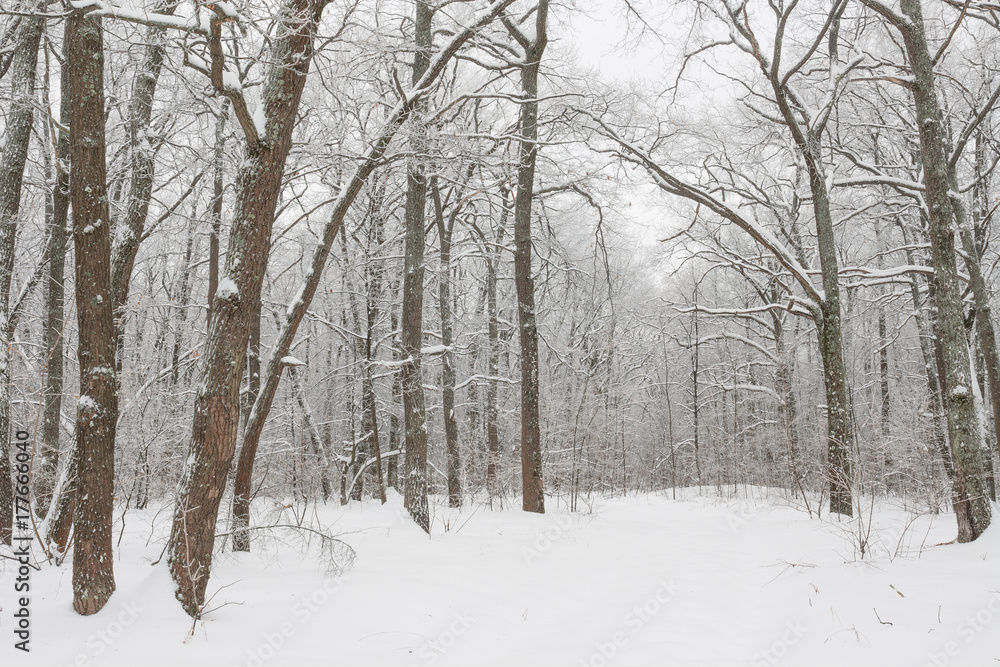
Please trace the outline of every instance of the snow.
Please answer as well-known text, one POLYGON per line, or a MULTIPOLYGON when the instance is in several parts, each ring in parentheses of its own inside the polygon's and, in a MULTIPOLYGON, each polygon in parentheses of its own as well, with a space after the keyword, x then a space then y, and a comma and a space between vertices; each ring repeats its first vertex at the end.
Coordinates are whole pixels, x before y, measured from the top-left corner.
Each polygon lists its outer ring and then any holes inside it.
POLYGON ((257 105, 252 114, 252 119, 259 139, 264 140, 266 136, 266 118, 263 102, 257 105))
POLYGON ((70 0, 69 6, 77 10, 88 10, 94 16, 107 17, 145 25, 150 25, 187 32, 209 34, 207 22, 202 23, 197 16, 186 17, 170 15, 142 10, 136 11, 125 8, 100 0, 70 0))
POLYGON ((293 366, 305 366, 306 363, 293 356, 289 355, 281 358, 280 362, 284 365, 293 366))
POLYGON ((304 281, 300 286, 295 296, 288 305, 286 311, 286 317, 291 319, 296 309, 300 307, 304 302, 304 296, 307 285, 304 281))
POLYGON ((222 81, 223 89, 228 92, 238 92, 242 91, 242 86, 238 74, 227 70, 222 72, 222 81))
MULTIPOLYGON (((318 520, 357 550, 356 566, 340 577, 325 573, 316 541, 291 529, 254 533, 252 554, 217 553, 208 591, 214 608, 187 639, 192 623, 176 602, 165 561, 154 567, 170 528, 170 506, 125 513, 124 536, 115 556, 117 591, 101 614, 81 618, 71 610, 71 565, 32 572, 32 654, 15 653, 10 640, 0 643, 2 664, 119 666, 183 664, 187 667, 316 665, 333 651, 340 665, 383 667, 636 666, 839 666, 934 665, 981 667, 1000 657, 1000 634, 991 622, 1000 611, 1000 526, 991 527, 976 543, 940 545, 956 536, 951 514, 913 516, 891 503, 876 503, 866 558, 858 557, 858 519, 816 520, 772 491, 752 487, 731 498, 692 489, 618 499, 589 499, 576 514, 550 496, 545 516, 515 509, 490 510, 480 501, 457 511, 446 508, 446 498, 432 498, 432 536, 429 540, 405 514, 400 496, 391 491, 386 506, 375 501, 318 507, 318 520)), ((256 526, 295 522, 279 500, 259 500, 254 507, 256 526)), ((7 615, 16 573, 9 560, 0 559, 0 595, 7 615)))
POLYGON ((227 277, 219 281, 216 291, 216 297, 222 299, 234 299, 238 297, 239 293, 238 288, 234 281, 231 278, 227 277))
POLYGON ((425 347, 420 350, 421 355, 429 355, 431 356, 444 354, 445 352, 449 351, 450 347, 443 345, 435 345, 431 346, 425 347))
POLYGON ((240 16, 231 3, 224 0, 215 0, 212 4, 217 13, 229 20, 239 20, 240 16))
POLYGON ((92 413, 97 411, 99 406, 94 399, 87 395, 81 395, 78 400, 78 406, 77 404, 78 411, 81 411, 85 413, 92 413))

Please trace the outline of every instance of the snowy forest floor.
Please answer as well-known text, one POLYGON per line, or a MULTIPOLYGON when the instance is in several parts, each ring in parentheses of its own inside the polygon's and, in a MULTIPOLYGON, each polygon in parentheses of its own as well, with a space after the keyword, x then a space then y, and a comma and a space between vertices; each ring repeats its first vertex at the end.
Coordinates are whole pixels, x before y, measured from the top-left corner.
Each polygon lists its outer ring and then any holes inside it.
MULTIPOLYGON (((9 623, 14 574, 9 561, 0 561, 3 638, 0 665, 151 665, 227 667, 341 665, 347 666, 566 667, 741 665, 844 666, 1000 665, 1000 583, 1000 524, 971 545, 945 544, 956 536, 953 514, 917 515, 890 501, 875 504, 869 551, 862 560, 858 551, 858 520, 814 519, 763 489, 751 488, 728 500, 711 490, 686 489, 673 501, 670 492, 600 500, 574 514, 552 500, 545 516, 473 505, 454 511, 437 503, 431 540, 403 515, 401 496, 392 493, 385 507, 374 501, 309 508, 304 524, 334 533, 356 550, 356 564, 341 576, 325 575, 320 540, 311 533, 282 528, 254 533, 253 554, 218 554, 208 589, 214 608, 188 638, 191 622, 174 599, 165 563, 150 567, 162 551, 170 521, 170 507, 127 512, 115 566, 118 590, 101 614, 80 618, 71 609, 71 567, 45 567, 32 578, 32 653, 14 652, 9 623)), ((256 505, 258 524, 295 523, 290 510, 270 501, 256 505)))

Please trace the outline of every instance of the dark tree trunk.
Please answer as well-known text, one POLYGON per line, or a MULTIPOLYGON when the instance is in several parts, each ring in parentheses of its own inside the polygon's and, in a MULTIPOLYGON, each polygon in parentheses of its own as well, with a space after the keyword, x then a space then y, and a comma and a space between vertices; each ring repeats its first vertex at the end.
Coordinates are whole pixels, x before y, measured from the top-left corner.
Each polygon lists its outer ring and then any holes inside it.
MULTIPOLYGON (((282 13, 285 24, 278 28, 280 36, 271 46, 272 63, 262 94, 265 136, 257 137, 253 121, 238 114, 246 136, 245 163, 237 182, 235 204, 224 274, 213 300, 212 315, 195 402, 190 453, 181 478, 168 549, 170 570, 177 587, 176 595, 187 613, 196 618, 201 612, 211 567, 219 505, 235 450, 240 409, 239 395, 253 319, 259 303, 270 250, 270 237, 299 103, 312 57, 315 31, 325 2, 310 0, 289 0, 282 13)), ((212 82, 221 89, 221 70, 212 82)), ((220 28, 213 21, 213 35, 220 28)))
POLYGON ((455 412, 455 388, 456 376, 454 366, 454 354, 452 350, 454 334, 451 288, 451 247, 455 220, 460 210, 460 204, 456 203, 454 210, 446 219, 437 178, 432 178, 432 191, 436 223, 440 244, 440 266, 438 303, 441 323, 441 339, 444 350, 441 356, 442 362, 442 405, 446 444, 448 495, 450 507, 460 507, 462 503, 461 474, 461 463, 458 438, 458 424, 455 412))
MULTIPOLYGON (((411 118, 410 148, 413 154, 407 167, 408 180, 404 216, 405 238, 401 325, 401 346, 404 362, 400 369, 405 445, 404 480, 404 505, 416 523, 426 532, 430 531, 427 492, 427 441, 425 399, 422 381, 421 357, 423 318, 425 215, 427 184, 424 161, 427 153, 427 130, 423 120, 426 104, 422 102, 411 118)), ((412 78, 415 84, 428 68, 432 44, 432 25, 433 9, 426 0, 415 0, 415 49, 412 78)))
POLYGON ((948 163, 945 150, 945 131, 942 114, 936 95, 932 59, 926 39, 920 0, 902 0, 900 7, 908 21, 901 21, 893 11, 873 0, 864 0, 865 4, 881 14, 900 31, 911 62, 912 80, 910 87, 913 95, 920 140, 920 148, 934 276, 933 280, 938 314, 939 339, 941 343, 947 422, 955 472, 953 480, 953 503, 957 517, 959 542, 973 541, 989 526, 992 511, 987 496, 982 446, 973 394, 969 351, 965 335, 952 226, 955 215, 949 193, 948 163))
POLYGON ((80 394, 77 411, 78 488, 84 490, 75 506, 73 575, 74 609, 83 616, 100 612, 115 589, 112 547, 115 436, 118 410, 113 290, 111 279, 111 243, 106 179, 104 111, 103 40, 101 20, 75 13, 67 19, 66 28, 71 165, 71 193, 76 264, 75 275, 79 338, 80 394))
POLYGON ((514 272, 517 297, 521 356, 521 430, 522 506, 524 511, 544 513, 544 498, 542 472, 543 467, 540 422, 539 360, 534 288, 531 261, 532 248, 531 225, 535 167, 538 149, 538 78, 541 59, 547 44, 546 24, 549 4, 548 0, 540 0, 536 11, 535 34, 533 39, 527 39, 513 23, 505 21, 509 30, 524 50, 524 60, 521 65, 521 93, 523 98, 519 128, 519 157, 513 231, 515 250, 514 272))
POLYGON ((224 199, 224 173, 225 129, 229 106, 229 100, 225 99, 216 121, 215 142, 213 161, 213 196, 211 206, 211 221, 209 247, 208 306, 206 321, 209 329, 212 317, 212 306, 219 280, 220 240, 224 199))

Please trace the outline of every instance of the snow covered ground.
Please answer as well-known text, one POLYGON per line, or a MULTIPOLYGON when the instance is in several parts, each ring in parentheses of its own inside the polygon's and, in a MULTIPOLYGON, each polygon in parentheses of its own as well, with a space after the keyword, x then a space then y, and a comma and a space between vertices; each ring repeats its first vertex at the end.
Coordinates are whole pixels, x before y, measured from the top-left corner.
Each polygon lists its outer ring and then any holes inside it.
MULTIPOLYGON (((102 613, 83 619, 71 610, 71 567, 44 568, 32 576, 32 651, 29 656, 12 648, 13 573, 10 561, 1 561, 0 665, 235 667, 342 665, 349 667, 480 667, 729 666, 1000 666, 1000 524, 972 545, 937 545, 955 538, 954 516, 918 516, 890 506, 875 507, 870 553, 859 559, 855 523, 817 520, 756 488, 734 500, 688 490, 677 501, 662 493, 597 501, 587 512, 571 513, 551 498, 546 516, 468 506, 459 511, 436 506, 431 540, 403 516, 398 494, 384 506, 372 501, 310 510, 305 520, 338 534, 357 551, 356 565, 342 576, 325 576, 317 540, 307 547, 299 533, 285 529, 255 535, 254 553, 219 555, 209 588, 215 610, 188 635, 192 623, 174 600, 165 565, 149 566, 162 552, 170 508, 127 513, 116 564, 117 592, 102 613)), ((290 510, 258 505, 260 522, 293 523, 290 510)))

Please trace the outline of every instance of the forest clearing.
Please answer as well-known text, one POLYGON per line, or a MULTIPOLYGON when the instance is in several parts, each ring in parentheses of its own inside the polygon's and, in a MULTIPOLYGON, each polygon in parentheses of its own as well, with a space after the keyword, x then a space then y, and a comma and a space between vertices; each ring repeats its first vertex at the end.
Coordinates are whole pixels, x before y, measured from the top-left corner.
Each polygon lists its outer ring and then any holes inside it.
POLYGON ((884 667, 888 665, 989 666, 1000 652, 995 623, 1000 619, 1000 543, 993 528, 972 545, 941 545, 954 537, 953 517, 945 513, 917 515, 895 503, 879 503, 865 520, 810 519, 802 508, 768 489, 752 488, 677 491, 599 500, 577 513, 552 503, 544 516, 471 504, 460 510, 447 508, 447 498, 433 498, 432 540, 407 518, 400 496, 392 492, 385 506, 373 499, 346 507, 284 508, 276 503, 258 507, 260 525, 296 524, 296 511, 306 527, 333 529, 356 551, 356 565, 339 576, 330 572, 316 536, 294 529, 271 529, 258 534, 256 554, 221 553, 217 561, 209 613, 196 626, 170 598, 170 578, 165 566, 149 566, 163 551, 169 527, 163 508, 127 513, 116 569, 118 589, 107 611, 87 619, 74 619, 67 570, 52 568, 36 575, 35 624, 32 664, 126 666, 138 663, 241 667, 325 664, 410 666, 555 666, 649 665, 730 666, 799 665, 884 667), (861 558, 859 532, 866 546, 861 558))

